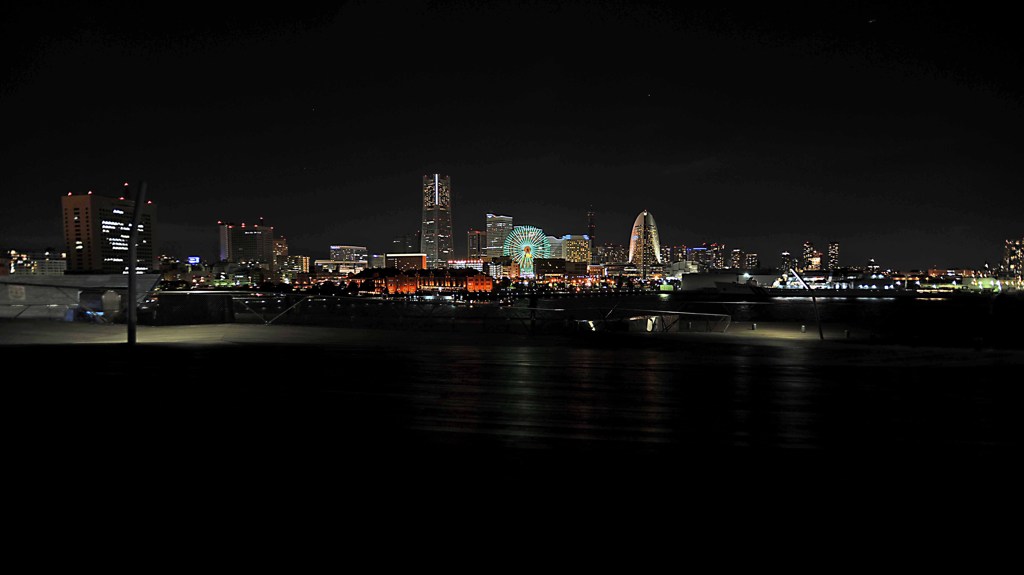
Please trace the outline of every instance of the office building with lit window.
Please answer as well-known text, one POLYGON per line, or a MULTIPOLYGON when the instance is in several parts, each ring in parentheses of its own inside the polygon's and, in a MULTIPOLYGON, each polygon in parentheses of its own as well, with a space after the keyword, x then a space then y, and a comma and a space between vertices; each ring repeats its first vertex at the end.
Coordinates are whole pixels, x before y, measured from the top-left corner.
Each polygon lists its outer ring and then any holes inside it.
POLYGON ((513 228, 513 217, 488 213, 486 216, 486 232, 485 230, 487 244, 486 251, 487 256, 493 258, 498 258, 502 257, 502 252, 506 238, 513 228))
POLYGON ((428 268, 442 268, 447 267, 449 260, 454 259, 452 227, 452 194, 449 176, 442 177, 437 173, 423 176, 422 204, 423 202, 420 252, 427 254, 428 268))
POLYGON ((361 262, 365 265, 368 261, 368 249, 366 246, 348 245, 331 245, 329 249, 330 260, 348 262, 361 262))
POLYGON ((806 270, 811 269, 812 259, 816 250, 815 249, 813 243, 809 241, 804 241, 802 248, 802 255, 798 269, 806 270))
POLYGON ((839 256, 840 252, 840 246, 839 242, 833 242, 828 242, 827 253, 827 270, 838 270, 840 266, 839 256))
POLYGON ((266 225, 261 218, 257 224, 218 222, 220 237, 220 259, 224 262, 235 263, 270 270, 276 269, 274 235, 273 226, 266 225))
POLYGON ((487 236, 485 231, 470 229, 467 233, 467 255, 469 259, 480 259, 486 255, 487 243, 487 236))
POLYGON ((589 264, 591 261, 591 238, 587 235, 566 235, 561 238, 562 248, 562 257, 568 262, 585 263, 589 264))
POLYGON ((788 273, 792 270, 796 269, 799 267, 797 258, 787 251, 783 251, 780 256, 780 268, 783 273, 788 273))
POLYGON ((630 241, 628 262, 636 267, 641 278, 646 279, 655 272, 660 270, 662 263, 660 247, 660 240, 656 224, 653 215, 649 211, 645 210, 637 216, 633 226, 630 241))
POLYGON ((730 256, 730 263, 729 267, 732 269, 743 269, 744 263, 744 257, 745 255, 743 251, 737 248, 732 250, 730 256))
POLYGON ((387 253, 385 256, 385 266, 388 268, 395 268, 401 271, 427 269, 427 263, 426 254, 420 253, 387 253))
POLYGON ((1012 279, 1022 280, 1022 265, 1024 265, 1024 239, 1006 239, 1004 246, 1004 251, 1001 263, 1000 270, 1003 276, 1012 279))
POLYGON ((706 243, 699 246, 690 247, 686 249, 686 261, 695 264, 698 272, 705 272, 710 271, 713 267, 712 253, 706 243))
MULTIPOLYGON (((100 196, 90 192, 86 194, 63 196, 62 201, 64 235, 67 246, 67 273, 127 274, 130 230, 135 206, 134 202, 123 196, 116 198, 100 196)), ((157 268, 154 245, 156 218, 156 210, 151 201, 143 205, 138 231, 137 260, 136 264, 139 272, 150 272, 157 268)))

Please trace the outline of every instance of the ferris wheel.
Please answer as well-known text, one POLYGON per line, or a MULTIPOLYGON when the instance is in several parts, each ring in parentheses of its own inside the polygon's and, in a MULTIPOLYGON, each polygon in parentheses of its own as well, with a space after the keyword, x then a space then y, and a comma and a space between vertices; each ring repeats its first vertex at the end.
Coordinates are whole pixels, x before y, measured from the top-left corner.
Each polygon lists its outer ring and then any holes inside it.
POLYGON ((531 226, 514 226, 505 239, 503 247, 503 256, 509 256, 519 267, 520 275, 524 277, 533 277, 534 273, 533 262, 535 258, 550 258, 551 248, 549 240, 541 229, 531 226))

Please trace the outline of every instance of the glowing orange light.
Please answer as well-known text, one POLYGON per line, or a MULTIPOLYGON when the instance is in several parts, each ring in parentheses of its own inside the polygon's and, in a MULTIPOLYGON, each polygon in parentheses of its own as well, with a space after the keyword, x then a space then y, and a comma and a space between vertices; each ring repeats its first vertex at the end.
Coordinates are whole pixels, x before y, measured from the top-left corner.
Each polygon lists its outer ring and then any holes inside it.
POLYGON ((67 195, 69 196, 72 196, 72 193, 70 192, 69 191, 67 195))

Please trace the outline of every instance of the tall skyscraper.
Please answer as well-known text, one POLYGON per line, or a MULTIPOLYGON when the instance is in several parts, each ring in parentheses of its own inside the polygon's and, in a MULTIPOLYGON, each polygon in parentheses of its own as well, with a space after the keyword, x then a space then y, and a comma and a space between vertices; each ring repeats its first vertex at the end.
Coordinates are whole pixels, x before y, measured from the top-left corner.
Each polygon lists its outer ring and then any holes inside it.
POLYGON ((799 267, 797 258, 787 251, 782 251, 781 256, 780 265, 782 273, 788 274, 791 270, 799 267))
POLYGON ((1001 272, 1007 277, 1020 280, 1022 277, 1022 265, 1024 265, 1024 239, 1005 239, 1004 252, 1001 264, 1001 272))
POLYGON ((486 255, 487 241, 487 236, 485 231, 470 229, 467 233, 467 259, 480 259, 486 255))
POLYGON ((812 258, 814 257, 815 249, 813 243, 809 241, 804 241, 802 249, 802 256, 799 268, 805 270, 810 269, 812 262, 812 258))
MULTIPOLYGON (((122 196, 118 198, 104 197, 90 193, 81 195, 68 194, 62 198, 64 234, 67 245, 67 273, 93 273, 116 274, 127 273, 128 263, 129 237, 135 206, 134 202, 122 196)), ((156 265, 154 244, 156 211, 151 201, 143 206, 139 227, 136 267, 140 271, 153 271, 156 265)))
POLYGON ((629 263, 636 265, 642 278, 647 278, 652 273, 654 266, 661 265, 660 241, 656 224, 652 214, 645 210, 637 216, 632 229, 629 251, 629 263))
POLYGON ((726 269, 729 259, 727 255, 725 244, 713 243, 708 247, 711 254, 712 264, 712 268, 718 270, 726 269))
POLYGON ((513 220, 512 216, 498 215, 489 212, 486 216, 486 234, 487 242, 486 255, 493 258, 498 258, 502 256, 502 251, 504 246, 505 240, 513 227, 513 220))
POLYGON ((752 270, 760 268, 760 263, 759 258, 757 253, 746 253, 745 256, 744 269, 752 270))
POLYGON ((452 223, 452 196, 449 176, 442 177, 436 173, 432 175, 423 175, 423 209, 421 243, 421 252, 427 253, 428 268, 442 268, 447 267, 448 261, 454 259, 452 223))
POLYGON ((702 273, 708 271, 714 267, 713 256, 712 252, 709 248, 707 243, 704 243, 700 246, 691 247, 686 249, 686 261, 696 263, 698 271, 702 273))
POLYGON ((745 255, 743 251, 737 248, 732 250, 730 256, 730 263, 729 267, 732 269, 743 269, 745 261, 745 255))
POLYGON ((839 242, 828 242, 827 263, 827 270, 837 270, 840 266, 839 258, 840 250, 840 246, 839 242))
POLYGON ((259 224, 249 225, 245 223, 238 224, 219 221, 220 243, 220 255, 221 261, 257 266, 269 270, 276 268, 275 250, 273 234, 273 227, 263 224, 262 217, 259 224))

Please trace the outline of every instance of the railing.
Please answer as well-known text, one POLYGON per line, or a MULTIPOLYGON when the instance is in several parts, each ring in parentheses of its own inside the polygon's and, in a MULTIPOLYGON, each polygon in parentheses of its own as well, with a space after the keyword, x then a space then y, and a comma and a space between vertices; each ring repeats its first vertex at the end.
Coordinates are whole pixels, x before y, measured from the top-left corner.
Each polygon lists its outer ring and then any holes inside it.
POLYGON ((540 333, 618 331, 658 333, 677 332, 726 332, 731 322, 731 315, 724 314, 632 309, 614 307, 556 308, 532 307, 487 302, 483 303, 394 299, 388 300, 343 296, 280 294, 234 296, 236 321, 242 323, 279 323, 391 329, 443 330, 540 333))

